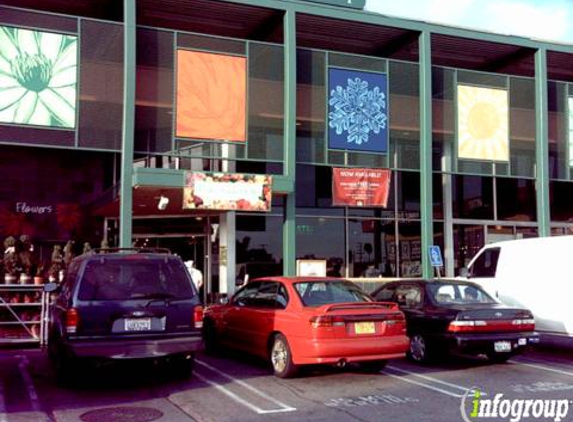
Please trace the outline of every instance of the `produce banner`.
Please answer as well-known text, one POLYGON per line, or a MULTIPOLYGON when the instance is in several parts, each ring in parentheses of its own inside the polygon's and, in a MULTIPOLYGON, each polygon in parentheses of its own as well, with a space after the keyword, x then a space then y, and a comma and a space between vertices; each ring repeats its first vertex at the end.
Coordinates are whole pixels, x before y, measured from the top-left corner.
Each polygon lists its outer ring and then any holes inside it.
POLYGON ((226 55, 182 50, 177 50, 177 71, 176 136, 181 137, 242 142, 246 142, 246 99, 247 71, 246 58, 226 55))
POLYGON ((387 169, 347 168, 333 168, 333 206, 363 207, 367 206, 380 207, 386 207, 390 188, 391 171, 387 169))
POLYGON ((217 173, 187 172, 185 178, 186 182, 183 192, 183 209, 192 209, 229 210, 263 211, 270 211, 272 195, 272 176, 266 175, 251 175, 239 174, 217 173))
POLYGON ((388 148, 389 106, 387 92, 387 75, 378 73, 331 68, 328 72, 329 79, 328 86, 329 95, 328 100, 328 145, 330 149, 347 150, 380 153, 386 153, 388 148))

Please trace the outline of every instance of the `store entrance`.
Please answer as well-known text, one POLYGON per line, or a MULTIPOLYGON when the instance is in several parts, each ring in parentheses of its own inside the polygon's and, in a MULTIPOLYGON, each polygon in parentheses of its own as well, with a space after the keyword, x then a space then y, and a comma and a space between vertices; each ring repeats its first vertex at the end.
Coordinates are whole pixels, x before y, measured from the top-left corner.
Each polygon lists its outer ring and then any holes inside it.
POLYGON ((133 241, 135 246, 166 248, 181 257, 184 262, 194 260, 194 267, 202 272, 204 288, 202 290, 204 301, 212 292, 217 291, 218 283, 217 255, 211 252, 217 251, 213 243, 211 226, 219 220, 218 215, 189 215, 184 217, 144 218, 133 218, 133 241))

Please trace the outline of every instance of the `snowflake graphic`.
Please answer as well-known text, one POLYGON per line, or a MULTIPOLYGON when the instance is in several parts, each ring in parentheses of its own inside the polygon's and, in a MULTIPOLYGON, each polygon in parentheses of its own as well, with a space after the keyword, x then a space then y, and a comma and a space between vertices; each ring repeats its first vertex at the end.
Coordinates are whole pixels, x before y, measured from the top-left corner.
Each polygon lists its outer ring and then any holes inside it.
POLYGON ((348 78, 346 89, 339 85, 331 91, 331 97, 328 104, 335 109, 329 113, 329 126, 335 129, 336 134, 340 135, 344 132, 348 132, 347 139, 347 143, 352 144, 361 145, 368 142, 371 131, 378 135, 381 130, 386 128, 388 118, 386 106, 386 94, 377 86, 370 90, 368 88, 369 83, 358 77, 353 78, 348 78))

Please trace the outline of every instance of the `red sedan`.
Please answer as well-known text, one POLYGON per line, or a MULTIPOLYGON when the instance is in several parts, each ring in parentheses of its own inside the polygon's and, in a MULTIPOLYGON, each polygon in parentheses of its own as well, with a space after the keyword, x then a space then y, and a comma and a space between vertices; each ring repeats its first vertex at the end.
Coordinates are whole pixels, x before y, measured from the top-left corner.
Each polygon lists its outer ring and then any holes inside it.
POLYGON ((236 292, 229 303, 209 306, 205 311, 203 332, 206 352, 213 352, 223 345, 244 351, 270 360, 276 377, 286 378, 295 375, 301 364, 337 364, 342 366, 350 362, 357 362, 367 369, 378 371, 383 367, 388 359, 403 357, 409 346, 404 315, 394 303, 376 302, 356 285, 347 280, 336 278, 298 277, 271 277, 253 280, 236 292))

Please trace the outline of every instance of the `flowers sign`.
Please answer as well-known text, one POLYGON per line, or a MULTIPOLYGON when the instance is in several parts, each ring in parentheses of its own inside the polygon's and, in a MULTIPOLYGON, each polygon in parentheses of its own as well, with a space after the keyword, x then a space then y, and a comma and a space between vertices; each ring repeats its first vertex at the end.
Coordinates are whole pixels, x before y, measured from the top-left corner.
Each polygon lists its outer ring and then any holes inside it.
POLYGON ((386 153, 388 140, 388 117, 387 76, 384 74, 354 71, 334 68, 329 68, 329 94, 328 104, 329 148, 334 149, 386 153))
POLYGON ((73 36, 4 26, 0 26, 0 122, 19 124, 38 125, 62 128, 74 128, 76 116, 77 64, 77 37, 73 36))
POLYGON ((183 209, 190 209, 242 210, 252 211, 270 211, 272 195, 272 176, 266 175, 254 175, 219 173, 186 172, 186 182, 183 194, 183 209))

